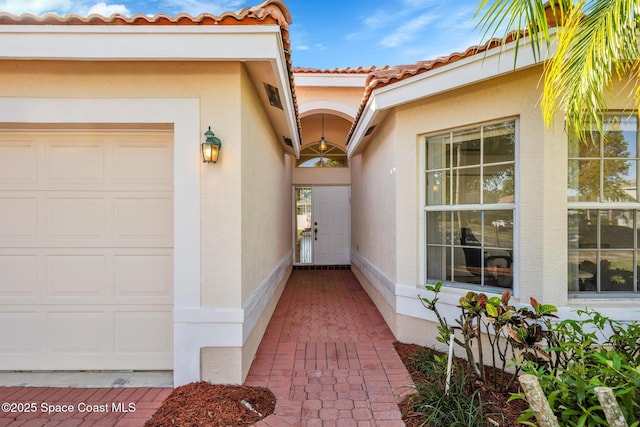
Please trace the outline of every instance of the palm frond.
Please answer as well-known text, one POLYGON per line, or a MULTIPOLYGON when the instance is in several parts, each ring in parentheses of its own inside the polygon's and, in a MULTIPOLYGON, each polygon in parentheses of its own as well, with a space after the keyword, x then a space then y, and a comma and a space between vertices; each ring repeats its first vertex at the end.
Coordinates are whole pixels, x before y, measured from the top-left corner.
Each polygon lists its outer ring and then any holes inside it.
POLYGON ((567 125, 579 136, 584 136, 585 130, 583 124, 586 118, 597 130, 602 131, 601 112, 606 109, 606 89, 612 85, 614 75, 620 78, 628 73, 635 67, 639 53, 636 29, 637 10, 640 5, 640 0, 610 0, 590 1, 580 0, 569 12, 559 33, 557 51, 547 64, 545 71, 542 107, 545 122, 548 127, 557 111, 563 111, 566 117, 567 125))
POLYGON ((515 34, 516 50, 516 56, 521 39, 523 35, 522 30, 526 30, 527 35, 531 38, 533 54, 536 60, 541 60, 542 47, 550 45, 552 39, 549 30, 549 18, 561 23, 563 13, 569 2, 565 0, 496 0, 491 2, 487 0, 482 0, 473 18, 479 18, 477 27, 481 29, 483 40, 495 38, 497 33, 504 33, 503 40, 510 34, 515 34), (547 16, 548 12, 552 16, 547 16))
MULTIPOLYGON (((586 130, 583 123, 587 122, 598 131, 602 131, 601 112, 607 108, 606 94, 616 76, 618 80, 631 73, 637 80, 640 73, 638 35, 640 24, 640 0, 534 0, 481 0, 476 16, 480 16, 478 25, 483 31, 484 37, 494 37, 499 31, 506 33, 526 29, 531 41, 534 57, 538 60, 545 60, 544 85, 542 108, 545 124, 549 127, 558 112, 564 113, 568 128, 583 138, 586 130), (549 58, 542 58, 543 47, 549 46, 552 42, 556 43, 555 54, 549 58), (550 30, 548 17, 562 24, 561 28, 553 36, 550 30)), ((518 31, 515 35, 516 45, 516 58, 522 34, 518 31)), ((636 102, 640 105, 640 84, 636 90, 636 102)))

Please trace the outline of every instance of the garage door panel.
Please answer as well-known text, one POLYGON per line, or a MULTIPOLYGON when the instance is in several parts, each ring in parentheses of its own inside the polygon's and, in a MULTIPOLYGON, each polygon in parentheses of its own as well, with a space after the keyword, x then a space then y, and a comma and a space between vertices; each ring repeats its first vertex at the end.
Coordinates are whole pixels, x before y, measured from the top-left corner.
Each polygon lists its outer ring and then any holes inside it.
POLYGON ((0 195, 0 240, 18 239, 19 240, 33 240, 37 238, 37 227, 38 201, 36 197, 19 197, 21 198, 0 195))
POLYGON ((102 129, 82 130, 44 129, 29 131, 0 129, 0 369, 26 370, 89 369, 172 369, 173 257, 173 136, 171 132, 102 129))
POLYGON ((171 185, 173 180, 173 164, 172 147, 167 145, 131 143, 114 143, 114 182, 121 184, 160 184, 171 185))
POLYGON ((102 255, 53 255, 47 257, 47 294, 52 297, 67 296, 81 297, 84 296, 104 296, 107 289, 105 278, 108 276, 105 268, 105 257, 102 255))
POLYGON ((37 148, 35 144, 30 142, 10 141, 4 142, 0 141, 0 184, 32 184, 37 182, 37 148))
POLYGON ((114 353, 141 353, 145 352, 166 353, 171 351, 172 345, 172 317, 170 313, 164 312, 119 311, 114 314, 114 353))
MULTIPOLYGON (((37 310, 28 310, 24 311, 16 311, 0 312, 0 354, 38 354, 38 339, 42 332, 42 322, 37 310)), ((11 369, 8 366, 3 369, 11 369)))
POLYGON ((0 254, 0 296, 5 297, 36 297, 38 289, 38 264, 36 255, 0 254))
POLYGON ((47 347, 48 353, 53 354, 57 353, 74 354, 91 353, 102 354, 106 353, 107 349, 105 337, 107 337, 108 332, 106 326, 105 312, 101 311, 87 312, 65 311, 49 311, 47 318, 47 347))
POLYGON ((85 183, 95 184, 104 183, 104 149, 102 144, 95 143, 91 144, 79 143, 70 143, 65 144, 59 143, 49 144, 47 148, 47 183, 56 184, 85 183))
POLYGON ((173 209, 171 198, 165 197, 161 198, 119 198, 114 201, 114 238, 117 240, 131 240, 148 239, 167 242, 171 242, 173 234, 173 217, 172 213, 173 209))
POLYGON ((47 237, 51 239, 105 239, 105 200, 101 198, 77 198, 52 198, 47 201, 47 216, 48 220, 47 233, 47 237))
POLYGON ((173 292, 172 258, 169 254, 149 255, 122 254, 114 256, 114 275, 115 297, 138 297, 157 296, 170 298, 173 292))

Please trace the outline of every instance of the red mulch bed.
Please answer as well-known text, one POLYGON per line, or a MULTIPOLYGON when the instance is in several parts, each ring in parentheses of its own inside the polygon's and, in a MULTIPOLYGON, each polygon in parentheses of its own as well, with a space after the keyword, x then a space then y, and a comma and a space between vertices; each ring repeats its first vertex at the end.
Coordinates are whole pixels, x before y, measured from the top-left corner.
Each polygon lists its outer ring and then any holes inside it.
POLYGON ((274 412, 276 399, 272 392, 266 388, 256 387, 225 385, 216 385, 205 382, 195 382, 176 388, 151 418, 145 423, 145 427, 196 426, 224 427, 229 426, 248 426, 254 424, 274 412), (243 404, 243 400, 248 404, 243 404))
MULTIPOLYGON (((272 414, 275 408, 276 399, 272 392, 266 388, 258 387, 223 385, 216 385, 205 382, 195 382, 176 388, 151 418, 145 423, 145 427, 196 426, 209 426, 214 427, 233 426, 238 427, 251 425, 272 414), (241 401, 248 402, 249 407, 241 401)), ((518 427, 516 419, 528 406, 526 402, 521 400, 507 402, 509 395, 493 392, 482 384, 475 384, 481 391, 482 401, 490 403, 489 412, 500 414, 500 427, 518 427)), ((395 342, 395 348, 415 383, 428 380, 414 368, 413 355, 416 351, 425 348, 414 344, 406 344, 395 342)), ((424 425, 424 417, 419 413, 413 412, 410 407, 409 397, 399 404, 406 427, 416 427, 424 425)), ((519 386, 516 380, 512 392, 517 391, 519 386)))
MULTIPOLYGON (((516 400, 508 403, 509 393, 498 393, 491 390, 485 385, 477 382, 476 386, 481 392, 482 401, 488 403, 489 407, 488 413, 499 415, 499 426, 504 427, 513 427, 522 426, 515 421, 528 407, 527 401, 521 400, 516 400)), ((413 354, 417 351, 425 348, 415 344, 407 344, 396 342, 394 346, 402 361, 415 383, 430 381, 414 368, 413 354)), ((419 413, 414 412, 411 408, 410 401, 410 395, 399 404, 403 419, 407 427, 419 427, 425 425, 424 417, 419 413)), ((520 386, 516 379, 510 391, 511 392, 518 392, 520 386)), ((485 366, 488 380, 491 380, 491 367, 485 366)), ((497 416, 490 417, 497 420, 497 416)))

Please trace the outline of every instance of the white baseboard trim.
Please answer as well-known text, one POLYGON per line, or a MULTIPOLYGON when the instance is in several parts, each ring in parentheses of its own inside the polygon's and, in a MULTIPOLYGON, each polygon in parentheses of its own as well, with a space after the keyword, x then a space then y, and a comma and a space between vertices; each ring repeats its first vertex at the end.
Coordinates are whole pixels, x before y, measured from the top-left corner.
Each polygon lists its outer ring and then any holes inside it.
POLYGON ((396 283, 386 274, 364 257, 353 251, 351 251, 351 263, 364 275, 390 306, 396 309, 396 283))
POLYGON ((200 380, 200 361, 201 347, 242 347, 257 323, 292 263, 292 251, 289 251, 278 263, 256 290, 247 300, 242 308, 216 308, 174 307, 174 387, 200 380))
POLYGON ((243 305, 244 318, 243 333, 243 343, 247 340, 271 299, 285 276, 286 273, 292 265, 293 250, 290 250, 279 262, 269 275, 265 279, 251 296, 247 300, 243 305))

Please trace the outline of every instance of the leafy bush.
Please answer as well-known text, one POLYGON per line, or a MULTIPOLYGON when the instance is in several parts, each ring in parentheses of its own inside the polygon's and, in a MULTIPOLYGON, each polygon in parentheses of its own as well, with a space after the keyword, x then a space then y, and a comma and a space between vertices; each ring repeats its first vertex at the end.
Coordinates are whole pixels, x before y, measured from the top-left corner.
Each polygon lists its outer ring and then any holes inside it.
MULTIPOLYGON (((640 324, 636 322, 625 324, 611 319, 591 310, 578 310, 579 320, 554 321, 556 307, 539 303, 531 297, 531 308, 523 307, 517 309, 509 304, 510 294, 508 290, 500 297, 490 298, 481 293, 470 292, 460 299, 461 315, 455 320, 461 332, 453 341, 463 347, 467 356, 468 371, 474 374, 476 378, 499 392, 507 392, 513 378, 504 374, 505 367, 514 365, 516 373, 523 371, 536 376, 554 412, 564 426, 608 426, 607 422, 594 390, 597 386, 611 388, 625 418, 632 427, 640 427, 640 324), (488 359, 502 375, 494 375, 493 384, 487 384, 484 365, 488 359), (492 351, 488 357, 483 353, 482 340, 487 340, 492 351)), ((421 297, 424 306, 434 312, 439 322, 439 342, 448 343, 450 338, 448 321, 438 311, 437 302, 442 282, 425 287, 435 295, 433 299, 421 297)), ((529 409, 519 419, 523 424, 534 425, 527 421, 534 415, 529 409)), ((524 398, 523 394, 516 394, 513 398, 524 398)))
MULTIPOLYGON (((535 299, 531 298, 531 304, 533 311, 526 307, 517 309, 510 304, 511 292, 505 291, 501 297, 487 297, 484 293, 469 292, 459 299, 461 314, 455 321, 461 333, 461 337, 454 337, 454 342, 465 350, 469 372, 473 373, 477 379, 499 392, 507 392, 511 387, 516 377, 515 375, 506 375, 505 371, 508 366, 512 366, 518 350, 535 348, 544 336, 540 322, 544 319, 555 317, 556 306, 539 304, 535 299), (498 375, 493 375, 493 381, 488 382, 484 364, 491 366, 498 375), (483 340, 487 340, 491 350, 489 355, 484 355, 483 340)), ((426 289, 434 293, 434 298, 421 297, 421 301, 426 308, 434 312, 439 322, 437 341, 449 344, 450 336, 448 320, 439 313, 437 306, 438 296, 443 284, 439 282, 434 285, 427 285, 426 289)), ((520 368, 516 365, 516 376, 520 368)))
MULTIPOLYGON (((598 387, 607 387, 611 388, 625 418, 631 426, 640 426, 640 325, 636 322, 626 325, 601 315, 597 312, 589 310, 580 310, 580 320, 565 320, 555 323, 548 323, 546 335, 547 343, 545 362, 522 360, 521 367, 526 372, 536 375, 553 411, 561 418, 562 425, 571 426, 609 426, 594 390, 598 387)), ((528 410, 521 418, 522 422, 528 420, 532 415, 528 410)))

